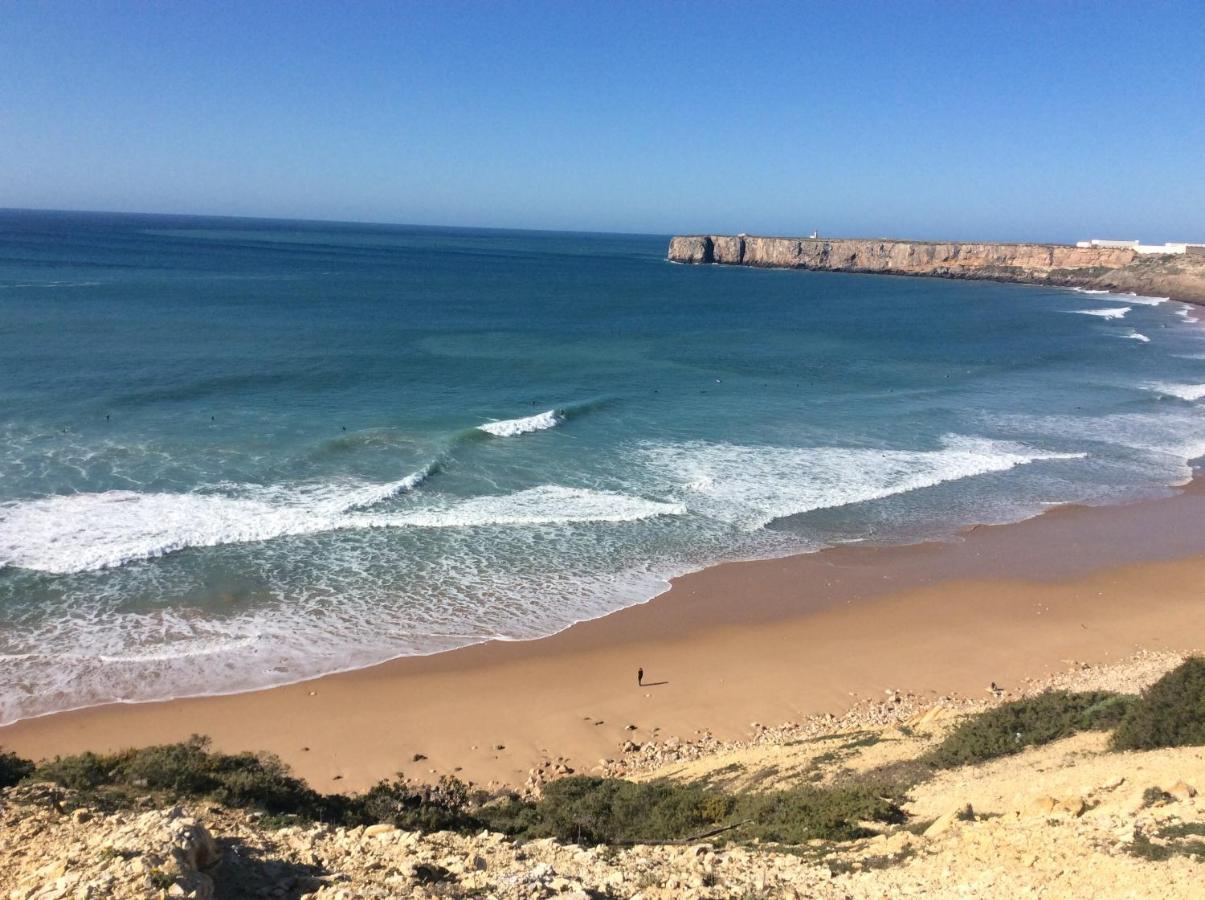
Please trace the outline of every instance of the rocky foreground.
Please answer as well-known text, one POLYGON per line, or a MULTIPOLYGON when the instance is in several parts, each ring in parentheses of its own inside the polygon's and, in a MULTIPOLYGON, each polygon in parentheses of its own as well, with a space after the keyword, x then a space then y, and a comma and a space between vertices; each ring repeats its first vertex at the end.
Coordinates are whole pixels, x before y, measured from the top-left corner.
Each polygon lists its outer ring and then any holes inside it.
MULTIPOLYGON (((585 847, 543 839, 519 843, 497 834, 418 833, 383 824, 349 828, 280 824, 261 815, 204 804, 161 807, 146 797, 141 808, 112 810, 80 803, 70 790, 31 782, 6 790, 0 810, 0 895, 12 898, 191 897, 592 897, 655 898, 956 896, 961 897, 1200 897, 1205 873, 1205 746, 1122 753, 1108 751, 1106 734, 1090 732, 980 765, 949 769, 911 789, 906 823, 890 826, 867 823, 876 834, 845 842, 813 841, 794 847, 725 844, 723 834, 671 844, 585 847)), ((922 709, 909 694, 889 689, 882 699, 843 719, 756 729, 748 740, 723 745, 705 736, 628 751, 627 777, 696 780, 747 790, 803 779, 822 784, 906 761, 941 738, 969 709, 999 702, 946 700, 922 709)), ((1122 665, 1098 669, 1074 665, 1056 679, 1019 687, 1016 696, 1051 687, 1136 691, 1173 667, 1180 658, 1170 654, 1144 654, 1122 665)))
POLYGON ((1128 292, 1205 304, 1205 255, 1140 255, 1130 248, 1080 247, 1058 244, 934 242, 870 239, 823 239, 746 236, 697 235, 672 237, 666 258, 676 263, 713 264, 991 280, 1128 292))

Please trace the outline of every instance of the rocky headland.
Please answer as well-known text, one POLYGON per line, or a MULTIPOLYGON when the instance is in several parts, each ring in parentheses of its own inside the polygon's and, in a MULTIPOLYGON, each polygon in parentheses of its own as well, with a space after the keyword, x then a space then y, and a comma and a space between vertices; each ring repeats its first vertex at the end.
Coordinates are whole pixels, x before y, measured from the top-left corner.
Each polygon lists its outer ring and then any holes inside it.
POLYGON ((1205 255, 1141 255, 1129 248, 1093 247, 1032 243, 976 243, 870 239, 838 239, 705 235, 672 237, 666 258, 675 263, 710 264, 989 280, 1128 292, 1205 304, 1205 255))

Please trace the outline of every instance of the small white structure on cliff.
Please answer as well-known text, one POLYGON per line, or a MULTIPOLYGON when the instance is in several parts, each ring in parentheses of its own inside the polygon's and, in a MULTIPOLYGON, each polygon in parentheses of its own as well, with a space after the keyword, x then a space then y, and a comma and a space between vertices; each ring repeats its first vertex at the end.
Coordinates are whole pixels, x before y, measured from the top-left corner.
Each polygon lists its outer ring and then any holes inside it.
POLYGON ((1076 246, 1080 248, 1104 248, 1135 249, 1140 245, 1139 241, 1112 240, 1092 239, 1085 241, 1079 241, 1076 246))
POLYGON ((1166 243, 1159 245, 1147 245, 1137 241, 1091 239, 1087 241, 1080 241, 1075 245, 1079 248, 1103 248, 1132 249, 1139 254, 1150 255, 1184 254, 1189 251, 1189 247, 1196 247, 1201 245, 1182 243, 1166 243))

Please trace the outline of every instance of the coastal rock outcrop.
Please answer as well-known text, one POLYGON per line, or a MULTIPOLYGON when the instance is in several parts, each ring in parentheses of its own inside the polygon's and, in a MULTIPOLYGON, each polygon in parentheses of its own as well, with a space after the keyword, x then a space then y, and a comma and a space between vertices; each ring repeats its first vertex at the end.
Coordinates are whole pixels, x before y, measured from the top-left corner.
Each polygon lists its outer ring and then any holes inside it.
POLYGON ((694 264, 709 263, 761 267, 964 278, 1127 290, 1205 304, 1205 257, 1175 256, 1141 256, 1129 248, 1030 243, 936 242, 875 239, 832 239, 747 236, 694 235, 673 237, 669 243, 668 260, 694 264))

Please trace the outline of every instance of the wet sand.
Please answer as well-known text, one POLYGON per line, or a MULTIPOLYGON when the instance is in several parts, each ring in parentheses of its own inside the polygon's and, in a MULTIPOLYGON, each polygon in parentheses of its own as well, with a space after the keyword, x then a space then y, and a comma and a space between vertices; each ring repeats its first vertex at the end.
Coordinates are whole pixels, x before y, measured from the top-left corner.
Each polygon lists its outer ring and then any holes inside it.
POLYGON ((1199 479, 1174 497, 1118 507, 1058 509, 1024 523, 974 528, 954 541, 901 547, 844 547, 809 555, 717 566, 675 580, 671 589, 653 601, 533 642, 493 642, 424 658, 409 658, 284 687, 235 695, 138 704, 115 704, 28 720, 0 729, 0 746, 33 758, 178 740, 194 733, 209 734, 220 749, 274 751, 319 790, 357 790, 400 771, 424 780, 449 771, 476 782, 520 784, 541 758, 565 756, 578 771, 588 772, 626 740, 710 730, 722 739, 745 735, 753 722, 774 724, 822 712, 843 713, 856 699, 880 697, 890 688, 930 695, 981 696, 991 680, 1007 688, 1066 668, 1071 661, 1107 662, 1143 649, 1205 649, 1205 489, 1199 479), (645 687, 635 684, 638 666, 646 671, 645 687))

